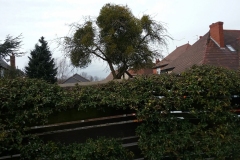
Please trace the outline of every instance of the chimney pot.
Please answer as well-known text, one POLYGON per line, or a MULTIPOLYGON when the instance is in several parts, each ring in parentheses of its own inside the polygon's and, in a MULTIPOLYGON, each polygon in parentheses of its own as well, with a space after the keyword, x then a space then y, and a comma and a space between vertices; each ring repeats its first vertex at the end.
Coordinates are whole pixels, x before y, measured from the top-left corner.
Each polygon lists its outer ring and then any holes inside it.
POLYGON ((224 42, 223 27, 223 22, 215 22, 217 23, 213 23, 209 26, 210 28, 210 35, 213 40, 221 47, 225 47, 224 42))

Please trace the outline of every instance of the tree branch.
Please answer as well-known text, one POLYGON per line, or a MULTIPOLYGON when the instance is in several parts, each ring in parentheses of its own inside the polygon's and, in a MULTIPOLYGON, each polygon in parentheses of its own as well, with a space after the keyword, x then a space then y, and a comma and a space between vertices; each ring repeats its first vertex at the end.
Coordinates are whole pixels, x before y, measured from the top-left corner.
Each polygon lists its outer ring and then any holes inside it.
POLYGON ((88 49, 91 53, 105 61, 108 60, 95 52, 97 51, 92 50, 94 51, 91 51, 88 49))

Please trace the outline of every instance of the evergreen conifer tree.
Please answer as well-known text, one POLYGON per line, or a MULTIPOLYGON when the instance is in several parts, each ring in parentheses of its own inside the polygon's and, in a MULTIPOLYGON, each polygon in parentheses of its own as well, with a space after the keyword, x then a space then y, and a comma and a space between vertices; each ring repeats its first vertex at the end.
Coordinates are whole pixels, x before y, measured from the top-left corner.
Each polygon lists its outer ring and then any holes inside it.
POLYGON ((56 75, 57 73, 57 68, 55 68, 54 58, 53 60, 52 55, 52 54, 49 49, 47 41, 44 40, 44 36, 39 39, 40 45, 36 44, 35 47, 35 49, 31 51, 31 55, 29 58, 28 56, 29 60, 28 66, 25 67, 25 70, 27 77, 31 78, 35 78, 42 79, 46 80, 47 82, 54 83, 57 81, 56 75))

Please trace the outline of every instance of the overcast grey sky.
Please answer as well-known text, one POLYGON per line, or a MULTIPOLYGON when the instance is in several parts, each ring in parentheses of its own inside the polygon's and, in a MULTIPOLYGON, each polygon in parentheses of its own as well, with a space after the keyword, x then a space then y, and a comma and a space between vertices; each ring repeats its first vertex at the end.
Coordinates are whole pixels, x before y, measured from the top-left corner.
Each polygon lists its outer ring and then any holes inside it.
MULTIPOLYGON (((88 16, 97 17, 102 6, 108 3, 127 5, 136 17, 140 17, 144 14, 149 14, 157 21, 163 22, 166 26, 170 35, 175 39, 168 42, 169 50, 164 51, 162 55, 166 55, 174 50, 178 46, 188 43, 192 44, 197 40, 199 36, 203 35, 209 31, 209 25, 218 21, 224 22, 224 29, 231 29, 240 30, 240 21, 239 17, 240 13, 240 0, 111 0, 113 1, 105 0, 0 0, 0 40, 4 40, 8 34, 15 37, 22 33, 23 37, 23 43, 22 50, 28 53, 24 56, 16 59, 16 64, 21 70, 27 65, 30 52, 34 47, 40 37, 43 35, 48 42, 54 58, 61 57, 63 53, 56 49, 55 50, 56 44, 53 40, 59 37, 65 36, 68 34, 69 28, 68 24, 82 20, 83 16, 88 16)), ((96 59, 89 67, 83 70, 79 70, 79 72, 86 72, 90 75, 103 77, 107 76, 110 72, 106 64, 96 59)))

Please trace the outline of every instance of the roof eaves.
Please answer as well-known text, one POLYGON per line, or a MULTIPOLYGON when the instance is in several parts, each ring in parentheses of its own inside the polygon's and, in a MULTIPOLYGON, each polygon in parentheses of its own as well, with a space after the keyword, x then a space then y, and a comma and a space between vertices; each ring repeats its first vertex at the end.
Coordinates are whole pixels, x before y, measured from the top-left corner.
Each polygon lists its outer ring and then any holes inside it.
POLYGON ((167 66, 168 64, 169 63, 165 64, 162 64, 154 66, 153 69, 154 69, 167 66))
POLYGON ((165 68, 162 70, 160 71, 163 72, 165 73, 165 72, 173 70, 175 67, 171 67, 169 68, 165 68))

